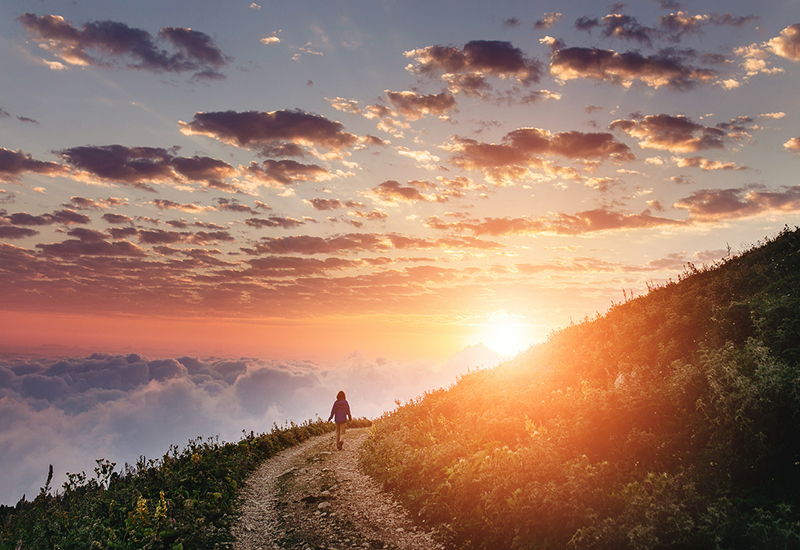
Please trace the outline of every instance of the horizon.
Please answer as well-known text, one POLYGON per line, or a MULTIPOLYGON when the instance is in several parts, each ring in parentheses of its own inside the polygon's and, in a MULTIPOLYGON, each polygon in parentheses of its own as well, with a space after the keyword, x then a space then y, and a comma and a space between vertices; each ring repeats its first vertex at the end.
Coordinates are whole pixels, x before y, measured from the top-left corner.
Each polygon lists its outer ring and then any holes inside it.
POLYGON ((64 447, 69 464, 93 464, 95 449, 124 455, 119 433, 131 433, 136 445, 162 430, 163 442, 202 425, 228 432, 236 421, 251 427, 327 405, 329 388, 343 382, 369 392, 357 377, 372 379, 374 396, 361 401, 377 411, 437 384, 451 383, 472 361, 514 356, 559 330, 679 276, 690 265, 711 265, 800 223, 800 127, 795 99, 800 65, 800 7, 790 3, 648 0, 598 7, 590 2, 418 3, 283 5, 208 2, 64 3, 49 0, 0 5, 0 289, 0 409, 10 420, 0 431, 0 487, 24 476, 28 487, 59 451, 46 438, 81 440, 92 456, 64 447), (256 407, 244 382, 258 378, 269 401, 256 407), (43 357, 21 356, 57 354, 66 363, 57 369, 43 357), (163 410, 162 419, 147 415, 147 407, 163 410), (90 432, 79 438, 71 423, 90 432))

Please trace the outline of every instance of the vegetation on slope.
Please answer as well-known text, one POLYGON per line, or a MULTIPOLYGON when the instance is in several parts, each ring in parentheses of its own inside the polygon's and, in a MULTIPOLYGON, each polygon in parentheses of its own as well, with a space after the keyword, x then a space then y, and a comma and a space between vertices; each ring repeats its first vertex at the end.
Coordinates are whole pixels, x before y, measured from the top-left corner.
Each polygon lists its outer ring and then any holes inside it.
MULTIPOLYGON (((181 452, 175 446, 159 460, 145 460, 143 456, 135 466, 127 466, 120 472, 114 472, 114 463, 98 459, 94 477, 87 479, 85 474, 69 474, 62 492, 50 494, 51 469, 46 485, 31 503, 23 499, 13 508, 0 505, 0 550, 20 549, 33 550, 106 548, 111 549, 150 549, 193 550, 220 548, 233 541, 230 528, 236 515, 238 489, 247 476, 265 459, 284 449, 334 429, 334 424, 318 421, 280 428, 275 426, 269 434, 256 435, 252 432, 237 443, 220 443, 214 440, 192 440, 181 452)), ((353 427, 369 426, 371 421, 361 418, 350 422, 353 427)))
POLYGON ((448 389, 427 393, 377 420, 362 458, 363 466, 428 521, 449 524, 455 540, 466 548, 654 549, 659 548, 800 548, 800 230, 787 229, 764 244, 708 269, 690 266, 678 280, 650 290, 647 295, 615 305, 603 316, 567 327, 515 359, 496 368, 467 373, 448 389))

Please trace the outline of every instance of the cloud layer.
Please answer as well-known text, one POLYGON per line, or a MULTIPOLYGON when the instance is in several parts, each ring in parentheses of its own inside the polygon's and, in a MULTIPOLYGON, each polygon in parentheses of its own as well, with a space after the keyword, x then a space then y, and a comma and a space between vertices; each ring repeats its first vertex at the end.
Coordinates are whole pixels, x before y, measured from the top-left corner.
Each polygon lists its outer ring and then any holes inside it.
POLYGON ((25 494, 31 500, 44 483, 49 463, 55 467, 54 487, 61 487, 67 472, 92 471, 94 459, 105 458, 122 466, 124 462, 135 463, 139 456, 158 458, 174 444, 182 446, 191 438, 219 436, 223 441, 237 441, 244 431, 267 432, 276 424, 326 417, 338 391, 346 390, 354 416, 373 418, 394 407, 394 400, 406 401, 424 391, 451 384, 460 372, 497 364, 498 355, 481 347, 470 348, 443 364, 401 363, 384 358, 370 359, 354 353, 333 366, 304 361, 267 361, 255 359, 202 359, 195 357, 152 359, 137 354, 117 355, 102 353, 58 360, 6 357, 0 360, 0 416, 5 420, 0 428, 0 470, 4 472, 0 502, 11 506, 25 494))

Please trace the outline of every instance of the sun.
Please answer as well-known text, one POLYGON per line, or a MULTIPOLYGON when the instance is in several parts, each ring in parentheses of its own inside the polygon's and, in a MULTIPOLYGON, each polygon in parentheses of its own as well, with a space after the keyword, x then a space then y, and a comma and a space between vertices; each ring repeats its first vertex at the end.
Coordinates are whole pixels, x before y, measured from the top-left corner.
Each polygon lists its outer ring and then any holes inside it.
POLYGON ((510 321, 495 321, 483 326, 479 336, 482 343, 488 348, 506 357, 512 357, 525 350, 532 345, 532 340, 529 328, 527 325, 518 322, 510 321))

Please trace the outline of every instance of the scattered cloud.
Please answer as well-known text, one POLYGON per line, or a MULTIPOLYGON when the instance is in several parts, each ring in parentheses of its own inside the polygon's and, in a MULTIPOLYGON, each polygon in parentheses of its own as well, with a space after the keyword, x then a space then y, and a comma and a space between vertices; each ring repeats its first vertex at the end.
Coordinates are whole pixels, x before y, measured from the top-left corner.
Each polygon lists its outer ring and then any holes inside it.
POLYGON ((530 169, 536 169, 556 174, 562 171, 547 164, 542 157, 558 156, 577 161, 630 161, 635 158, 628 146, 618 141, 610 133, 586 133, 575 131, 555 133, 536 128, 521 128, 505 135, 499 144, 485 143, 470 139, 454 136, 447 150, 453 154, 449 161, 464 169, 482 171, 490 182, 497 184, 508 184, 517 179, 528 179, 530 169))
POLYGON ((538 20, 534 23, 534 29, 539 30, 545 30, 550 28, 563 17, 563 14, 556 12, 550 12, 543 15, 542 19, 538 20))
POLYGON ((675 157, 672 159, 678 167, 694 167, 699 168, 704 171, 729 170, 747 170, 748 168, 742 165, 738 165, 734 162, 723 162, 721 161, 708 159, 703 157, 696 156, 687 158, 675 157))
POLYGON ((19 150, 14 151, 0 147, 0 182, 13 183, 20 183, 20 177, 26 173, 33 173, 45 175, 52 177, 69 174, 69 168, 58 163, 41 161, 34 159, 30 154, 26 154, 19 150))
POLYGON ((635 81, 639 81, 652 88, 668 87, 677 90, 689 90, 699 85, 714 82, 719 74, 714 70, 695 67, 685 64, 674 56, 660 54, 646 56, 634 51, 619 53, 615 51, 595 48, 571 47, 555 50, 551 56, 550 73, 559 80, 566 81, 582 78, 604 81, 628 87, 632 85, 635 81))
POLYGON ((768 41, 767 46, 773 53, 787 59, 794 61, 800 61, 800 23, 788 26, 780 32, 780 36, 773 38, 768 41))
POLYGON ((750 217, 767 213, 783 213, 800 211, 800 186, 790 187, 785 187, 780 191, 772 191, 759 186, 725 189, 703 189, 675 203, 673 207, 687 210, 693 220, 705 222, 710 222, 750 217))
POLYGON ((132 28, 123 23, 112 21, 89 22, 78 28, 59 15, 38 15, 26 13, 17 18, 33 40, 67 64, 75 66, 110 67, 116 64, 126 68, 146 70, 156 72, 195 72, 195 78, 215 79, 224 78, 220 70, 232 60, 222 53, 209 35, 188 28, 176 27, 165 27, 159 31, 158 38, 172 46, 172 53, 162 49, 150 33, 142 29, 132 28))
POLYGON ((452 95, 443 92, 438 94, 422 95, 409 91, 397 92, 386 90, 387 99, 389 103, 395 111, 409 120, 417 120, 426 115, 445 116, 457 107, 455 99, 452 95))
POLYGON ((173 150, 149 147, 128 147, 116 144, 103 146, 80 146, 62 150, 57 152, 65 162, 75 170, 74 178, 92 183, 102 182, 116 184, 121 184, 153 191, 151 184, 189 184, 200 183, 208 187, 226 189, 231 187, 221 180, 235 175, 237 170, 223 161, 207 157, 181 157, 174 155, 173 150))
POLYGON ((269 159, 260 164, 254 161, 247 167, 242 167, 242 175, 261 184, 275 187, 290 186, 299 182, 312 181, 317 182, 331 179, 333 175, 326 169, 315 164, 303 164, 290 159, 276 160, 269 159))
POLYGON ((338 157, 347 149, 354 147, 358 142, 358 137, 345 131, 343 125, 319 115, 310 114, 298 109, 290 111, 284 110, 267 112, 251 111, 197 112, 191 122, 179 122, 180 131, 187 135, 203 135, 238 147, 258 150, 269 156, 301 156, 305 153, 303 147, 327 149, 338 157))
POLYGON ((428 217, 426 226, 434 229, 459 232, 468 231, 476 235, 504 236, 548 234, 563 235, 582 235, 601 231, 641 229, 666 226, 686 226, 686 222, 653 216, 648 211, 637 214, 627 214, 603 208, 573 214, 560 213, 538 218, 521 217, 513 218, 485 218, 481 220, 466 220, 451 222, 443 220, 437 216, 428 217))
POLYGON ((737 119, 729 123, 721 123, 714 127, 707 127, 695 122, 683 115, 675 116, 664 114, 646 116, 640 119, 622 119, 613 121, 608 128, 612 130, 620 130, 633 137, 640 139, 639 146, 645 149, 657 149, 679 153, 694 152, 711 149, 722 149, 728 140, 746 136, 746 129, 743 124, 752 120, 747 118, 741 120, 737 119))
POLYGON ((405 52, 405 56, 413 61, 406 69, 414 73, 430 77, 439 77, 448 82, 450 91, 454 93, 462 92, 474 95, 481 95, 490 88, 486 77, 513 78, 523 85, 539 82, 543 74, 543 69, 540 61, 528 59, 519 48, 513 46, 510 42, 496 41, 474 40, 461 47, 436 45, 405 52))
POLYGON ((792 138, 783 144, 784 148, 790 151, 800 153, 800 137, 792 138))

